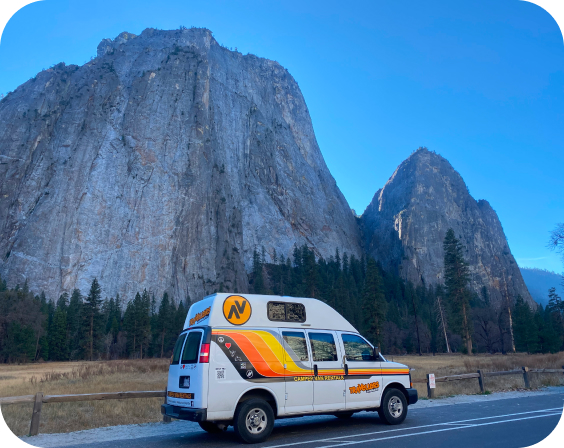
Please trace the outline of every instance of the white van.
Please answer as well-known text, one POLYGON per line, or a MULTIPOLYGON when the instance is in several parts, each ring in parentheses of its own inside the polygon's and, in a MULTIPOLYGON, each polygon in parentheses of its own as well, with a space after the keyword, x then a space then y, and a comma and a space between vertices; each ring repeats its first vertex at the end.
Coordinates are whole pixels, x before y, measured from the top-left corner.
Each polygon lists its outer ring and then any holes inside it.
POLYGON ((317 299, 259 295, 236 295, 219 293, 207 297, 191 306, 183 330, 176 343, 169 370, 166 404, 162 405, 161 413, 173 418, 195 421, 207 432, 220 432, 232 424, 239 439, 248 443, 262 442, 268 437, 277 418, 317 414, 330 414, 340 418, 348 418, 358 411, 376 411, 387 424, 399 424, 405 419, 408 405, 417 402, 417 392, 412 386, 408 367, 398 363, 389 362, 346 320, 332 308, 317 299))

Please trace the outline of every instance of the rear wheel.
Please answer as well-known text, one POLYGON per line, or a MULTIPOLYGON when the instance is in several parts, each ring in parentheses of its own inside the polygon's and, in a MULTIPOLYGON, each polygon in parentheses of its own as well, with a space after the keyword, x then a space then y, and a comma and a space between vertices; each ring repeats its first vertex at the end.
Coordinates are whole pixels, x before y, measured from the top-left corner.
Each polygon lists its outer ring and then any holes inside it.
POLYGON ((380 418, 390 425, 394 425, 402 423, 405 419, 407 415, 407 401, 403 393, 397 389, 392 388, 386 390, 383 397, 380 408, 377 410, 380 418))
POLYGON ((202 421, 204 422, 198 422, 199 426, 205 431, 209 433, 215 434, 224 432, 222 428, 221 428, 216 424, 212 422, 206 421, 202 421))
POLYGON ((334 416, 340 419, 348 419, 352 417, 354 413, 355 412, 340 412, 342 413, 338 413, 334 414, 334 416))
POLYGON ((249 443, 259 443, 265 441, 271 433, 274 425, 274 413, 271 407, 266 401, 259 399, 250 399, 239 404, 236 410, 233 425, 237 436, 242 442, 249 443))

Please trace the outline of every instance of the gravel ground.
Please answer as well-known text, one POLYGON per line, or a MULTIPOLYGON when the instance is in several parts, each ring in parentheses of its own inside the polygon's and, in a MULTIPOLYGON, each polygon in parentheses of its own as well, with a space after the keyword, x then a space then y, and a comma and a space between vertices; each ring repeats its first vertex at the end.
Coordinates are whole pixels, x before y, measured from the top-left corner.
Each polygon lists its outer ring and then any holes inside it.
MULTIPOLYGON (((51 434, 42 434, 32 437, 20 437, 25 442, 34 446, 47 448, 96 442, 113 441, 164 435, 179 434, 202 431, 197 423, 176 420, 171 423, 153 423, 137 425, 127 425, 99 428, 69 433, 51 434)), ((420 400, 409 408, 414 409, 457 404, 482 402, 539 395, 560 393, 564 392, 564 387, 548 387, 533 391, 528 390, 493 393, 489 395, 461 395, 445 398, 429 400, 420 400)), ((278 426, 291 423, 292 419, 276 421, 278 426)), ((314 419, 318 421, 324 416, 314 416, 310 417, 304 417, 301 419, 314 419)), ((335 417, 327 416, 328 420, 335 417)))

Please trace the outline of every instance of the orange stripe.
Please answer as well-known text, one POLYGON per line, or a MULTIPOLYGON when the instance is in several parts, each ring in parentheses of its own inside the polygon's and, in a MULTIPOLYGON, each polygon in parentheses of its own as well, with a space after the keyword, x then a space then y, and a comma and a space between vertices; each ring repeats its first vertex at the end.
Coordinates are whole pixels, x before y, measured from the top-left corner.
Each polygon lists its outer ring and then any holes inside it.
POLYGON ((271 368, 268 362, 266 362, 260 353, 249 340, 246 336, 240 333, 235 333, 225 332, 225 334, 233 339, 239 346, 249 360, 260 374, 266 377, 278 377, 283 376, 271 368))

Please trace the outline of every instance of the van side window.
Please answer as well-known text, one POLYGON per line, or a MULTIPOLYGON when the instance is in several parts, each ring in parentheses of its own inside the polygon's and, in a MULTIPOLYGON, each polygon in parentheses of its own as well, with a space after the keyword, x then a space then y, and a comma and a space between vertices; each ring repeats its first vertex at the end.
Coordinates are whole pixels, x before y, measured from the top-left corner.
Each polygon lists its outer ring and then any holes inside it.
POLYGON ((305 335, 303 332, 292 332, 284 331, 282 334, 285 342, 291 349, 294 353, 296 355, 297 359, 291 356, 294 361, 307 361, 309 360, 305 335))
POLYGON ((194 331, 189 333, 184 348, 181 360, 181 364, 192 364, 197 363, 199 355, 200 342, 202 334, 200 331, 194 331))
POLYGON ((276 302, 268 302, 267 307, 269 320, 273 321, 294 322, 304 323, 306 319, 306 313, 305 306, 300 303, 276 302))
POLYGON ((348 361, 375 361, 374 352, 371 346, 362 338, 358 336, 349 334, 342 334, 342 339, 345 350, 345 354, 348 361))
POLYGON ((334 339, 332 334, 326 333, 308 333, 311 344, 312 354, 314 362, 329 361, 336 361, 338 360, 336 348, 334 339))
POLYGON ((186 338, 186 334, 184 333, 179 336, 179 338, 176 343, 174 348, 173 355, 172 364, 174 365, 179 364, 180 356, 182 348, 184 341, 186 338))

